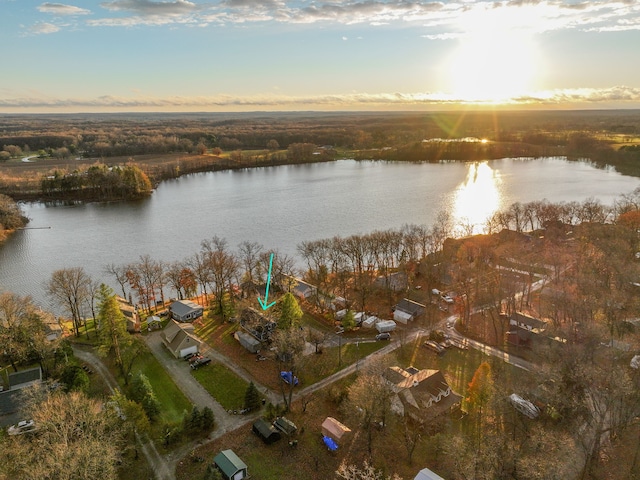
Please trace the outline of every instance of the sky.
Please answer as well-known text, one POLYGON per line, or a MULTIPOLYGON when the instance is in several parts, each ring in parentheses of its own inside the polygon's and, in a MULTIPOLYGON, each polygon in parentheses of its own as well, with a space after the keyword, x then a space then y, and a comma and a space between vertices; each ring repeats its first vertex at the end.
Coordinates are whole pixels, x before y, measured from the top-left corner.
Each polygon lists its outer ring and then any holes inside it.
POLYGON ((59 3, 25 0, 0 0, 0 37, 2 68, 0 75, 0 113, 80 112, 279 111, 443 110, 465 108, 578 109, 640 108, 640 0, 502 0, 241 0, 193 1, 117 0, 59 3))

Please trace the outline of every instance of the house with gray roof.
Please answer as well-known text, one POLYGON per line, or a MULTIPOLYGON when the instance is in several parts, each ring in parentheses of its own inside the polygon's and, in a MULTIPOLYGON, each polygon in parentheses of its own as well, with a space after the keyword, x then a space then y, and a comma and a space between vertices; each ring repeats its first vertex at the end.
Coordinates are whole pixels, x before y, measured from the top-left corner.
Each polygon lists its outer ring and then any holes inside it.
POLYGON ((32 385, 42 383, 42 371, 40 367, 36 367, 28 369, 9 373, 8 377, 10 390, 14 390, 24 388, 32 385))
POLYGON ((191 322, 203 315, 203 307, 192 301, 188 300, 179 300, 172 303, 169 308, 173 319, 180 322, 191 322))
POLYGON ((397 303, 394 307, 394 320, 400 321, 402 323, 407 323, 408 320, 413 320, 425 313, 426 306, 417 302, 404 298, 397 303))

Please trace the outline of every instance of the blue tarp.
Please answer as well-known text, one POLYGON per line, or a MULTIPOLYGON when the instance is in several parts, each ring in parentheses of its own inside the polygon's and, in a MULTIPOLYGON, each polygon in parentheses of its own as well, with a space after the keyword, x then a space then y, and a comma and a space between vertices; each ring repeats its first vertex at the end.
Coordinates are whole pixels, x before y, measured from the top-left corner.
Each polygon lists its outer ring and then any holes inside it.
POLYGON ((326 436, 323 436, 323 441, 330 451, 335 451, 339 448, 338 447, 337 443, 331 438, 326 436))
POLYGON ((298 380, 297 376, 293 376, 291 372, 292 371, 282 371, 281 370, 280 375, 283 381, 288 384, 292 384, 291 383, 292 376, 293 378, 293 385, 296 386, 298 385, 298 380))

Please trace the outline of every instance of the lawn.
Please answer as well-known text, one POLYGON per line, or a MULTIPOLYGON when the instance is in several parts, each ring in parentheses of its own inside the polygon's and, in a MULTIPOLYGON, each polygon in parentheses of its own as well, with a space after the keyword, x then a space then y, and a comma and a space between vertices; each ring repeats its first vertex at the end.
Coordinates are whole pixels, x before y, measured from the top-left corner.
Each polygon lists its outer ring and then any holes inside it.
POLYGON ((299 363, 299 371, 298 375, 304 386, 309 386, 327 377, 360 360, 388 344, 385 342, 361 342, 359 343, 350 343, 344 344, 339 347, 334 347, 324 348, 321 355, 311 354, 303 358, 299 363))
POLYGON ((142 373, 147 376, 153 388, 155 394, 161 405, 161 420, 168 423, 178 422, 182 420, 184 412, 191 412, 192 404, 176 385, 173 380, 154 356, 150 352, 140 357, 136 362, 132 371, 133 376, 142 373))
POLYGON ((244 406, 244 399, 245 393, 249 384, 223 365, 218 363, 211 363, 208 365, 196 370, 192 370, 192 374, 201 385, 227 410, 241 410, 244 406))

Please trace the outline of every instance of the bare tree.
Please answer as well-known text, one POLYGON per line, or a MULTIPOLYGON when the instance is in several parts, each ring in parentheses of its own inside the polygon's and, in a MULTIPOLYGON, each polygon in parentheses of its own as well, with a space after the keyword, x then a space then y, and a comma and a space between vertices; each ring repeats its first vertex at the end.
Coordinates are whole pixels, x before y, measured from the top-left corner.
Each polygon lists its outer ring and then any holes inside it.
POLYGON ((125 288, 128 282, 127 272, 128 268, 126 265, 117 265, 112 263, 105 266, 104 269, 106 273, 112 275, 117 281, 121 288, 123 298, 127 299, 127 294, 125 288))
POLYGON ((82 267, 73 267, 54 271, 47 285, 47 293, 62 307, 68 312, 73 321, 74 333, 77 338, 80 335, 79 330, 82 323, 81 310, 82 305, 85 304, 90 295, 88 286, 91 282, 91 278, 86 273, 82 267))
POLYGON ((256 271, 263 248, 258 242, 254 242, 245 241, 239 244, 240 259, 244 268, 246 280, 253 282, 256 271))

